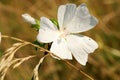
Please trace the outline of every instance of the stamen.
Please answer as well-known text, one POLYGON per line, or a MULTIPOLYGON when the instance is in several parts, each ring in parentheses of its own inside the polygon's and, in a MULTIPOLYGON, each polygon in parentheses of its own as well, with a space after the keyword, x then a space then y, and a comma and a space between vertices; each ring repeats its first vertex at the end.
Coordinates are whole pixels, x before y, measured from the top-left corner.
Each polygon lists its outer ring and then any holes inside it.
POLYGON ((68 34, 69 36, 69 33, 65 31, 60 31, 60 35, 58 36, 61 38, 65 38, 68 34))

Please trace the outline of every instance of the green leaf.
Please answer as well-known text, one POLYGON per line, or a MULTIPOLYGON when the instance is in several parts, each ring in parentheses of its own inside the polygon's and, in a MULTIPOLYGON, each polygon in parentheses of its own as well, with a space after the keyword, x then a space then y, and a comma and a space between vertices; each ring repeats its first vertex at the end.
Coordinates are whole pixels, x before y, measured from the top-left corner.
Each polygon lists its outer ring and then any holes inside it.
MULTIPOLYGON (((41 47, 44 47, 45 45, 45 43, 40 43, 36 40, 32 43, 41 47)), ((35 46, 35 50, 38 50, 37 46, 36 48, 35 46)))
POLYGON ((36 23, 37 24, 32 24, 32 26, 31 27, 38 31, 40 28, 40 20, 35 19, 36 23))
POLYGON ((31 27, 38 31, 40 28, 40 26, 36 24, 32 24, 31 27))
POLYGON ((36 24, 39 25, 40 25, 40 20, 36 19, 35 20, 36 24))
POLYGON ((59 30, 59 25, 57 20, 53 18, 49 19, 54 23, 52 24, 55 24, 59 30))

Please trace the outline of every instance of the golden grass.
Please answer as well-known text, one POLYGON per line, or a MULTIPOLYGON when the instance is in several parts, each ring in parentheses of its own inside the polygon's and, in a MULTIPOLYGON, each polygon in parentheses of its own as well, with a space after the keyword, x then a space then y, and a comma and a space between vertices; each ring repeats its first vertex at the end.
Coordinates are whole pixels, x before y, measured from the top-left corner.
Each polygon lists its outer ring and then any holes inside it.
POLYGON ((0 80, 4 80, 5 75, 7 72, 7 71, 12 64, 16 62, 16 59, 14 62, 13 59, 14 55, 16 51, 20 49, 22 47, 26 45, 27 44, 21 43, 14 43, 16 44, 12 44, 14 45, 6 51, 4 57, 3 55, 0 61, 0 80))
POLYGON ((39 69, 41 64, 45 58, 47 56, 43 56, 39 61, 39 62, 36 66, 33 71, 34 75, 33 73, 33 80, 39 80, 39 69))
POLYGON ((23 58, 18 58, 13 60, 14 55, 16 52, 17 51, 22 47, 29 44, 30 45, 31 45, 40 49, 41 49, 40 52, 42 50, 43 51, 48 53, 48 54, 43 56, 40 60, 38 64, 36 66, 33 71, 33 75, 32 80, 39 80, 39 78, 38 74, 39 68, 41 64, 47 55, 48 57, 49 54, 52 55, 56 56, 55 57, 60 59, 61 60, 65 62, 70 66, 81 73, 82 74, 91 80, 95 80, 93 78, 86 73, 81 70, 69 62, 65 60, 64 60, 57 56, 52 53, 46 49, 43 48, 30 42, 28 42, 24 40, 13 37, 8 36, 6 35, 2 35, 3 38, 8 38, 18 41, 22 42, 23 43, 18 43, 12 44, 14 45, 5 52, 6 54, 2 57, 0 61, 0 65, 3 65, 1 66, 0 67, 0 72, 1 72, 0 76, 1 74, 0 79, 3 80, 4 80, 5 74, 6 76, 7 71, 12 64, 14 64, 13 68, 15 68, 19 66, 20 64, 29 59, 35 56, 30 56, 23 58), (17 62, 18 61, 20 62, 17 62))

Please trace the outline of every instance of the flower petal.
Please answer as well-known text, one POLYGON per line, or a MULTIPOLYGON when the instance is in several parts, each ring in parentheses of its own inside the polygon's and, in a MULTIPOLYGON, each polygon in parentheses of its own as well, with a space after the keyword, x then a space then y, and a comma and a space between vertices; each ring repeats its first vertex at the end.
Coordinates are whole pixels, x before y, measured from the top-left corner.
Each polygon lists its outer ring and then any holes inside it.
POLYGON ((66 38, 66 39, 68 46, 68 47, 71 51, 73 55, 78 62, 83 65, 87 65, 86 64, 88 58, 88 54, 94 52, 94 50, 98 48, 98 46, 96 42, 90 38, 85 36, 79 35, 68 35, 66 38))
POLYGON ((69 25, 68 23, 66 30, 67 31, 71 33, 77 33, 86 31, 94 27, 94 25, 95 27, 98 22, 98 20, 93 16, 89 13, 88 9, 85 4, 80 4, 82 5, 78 6, 74 17, 70 23, 69 21, 69 25))
POLYGON ((22 14, 23 19, 27 22, 31 23, 32 24, 36 24, 35 19, 28 14, 26 13, 24 14, 22 14))
MULTIPOLYGON (((51 52, 54 53, 54 54, 62 59, 72 59, 72 55, 67 46, 67 44, 64 38, 60 38, 62 39, 57 39, 54 41, 53 42, 50 49, 51 52)), ((55 58, 57 57, 52 56, 55 58)))
POLYGON ((40 42, 44 43, 48 43, 54 41, 58 36, 58 32, 57 28, 48 18, 42 17, 41 16, 41 21, 40 26, 39 33, 37 37, 37 40, 40 42))
POLYGON ((74 4, 67 4, 65 5, 61 5, 58 9, 58 22, 61 30, 62 29, 66 26, 64 25, 67 25, 70 21, 70 19, 71 21, 74 16, 76 9, 76 5, 74 4))

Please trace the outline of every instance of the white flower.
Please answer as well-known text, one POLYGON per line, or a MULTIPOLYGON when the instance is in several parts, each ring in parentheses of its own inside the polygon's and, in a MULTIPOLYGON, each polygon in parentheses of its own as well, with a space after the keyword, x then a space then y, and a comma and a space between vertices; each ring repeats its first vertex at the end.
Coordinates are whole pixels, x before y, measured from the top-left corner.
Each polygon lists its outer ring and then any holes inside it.
POLYGON ((47 43, 53 42, 51 46, 50 51, 55 54, 55 55, 60 57, 62 59, 72 59, 72 54, 78 62, 83 65, 87 65, 86 64, 88 58, 88 54, 94 52, 94 50, 98 48, 98 44, 93 40, 90 38, 89 37, 78 34, 78 33, 86 31, 94 27, 98 22, 98 21, 94 16, 90 15, 90 14, 85 4, 78 5, 77 9, 75 4, 68 4, 64 5, 61 5, 58 9, 58 15, 59 31, 57 28, 48 18, 42 17, 41 20, 40 26, 39 33, 37 37, 38 42, 47 43))
POLYGON ((30 14, 24 13, 26 14, 22 14, 23 19, 27 22, 31 23, 32 24, 36 24, 36 22, 34 18, 29 15, 30 14))

